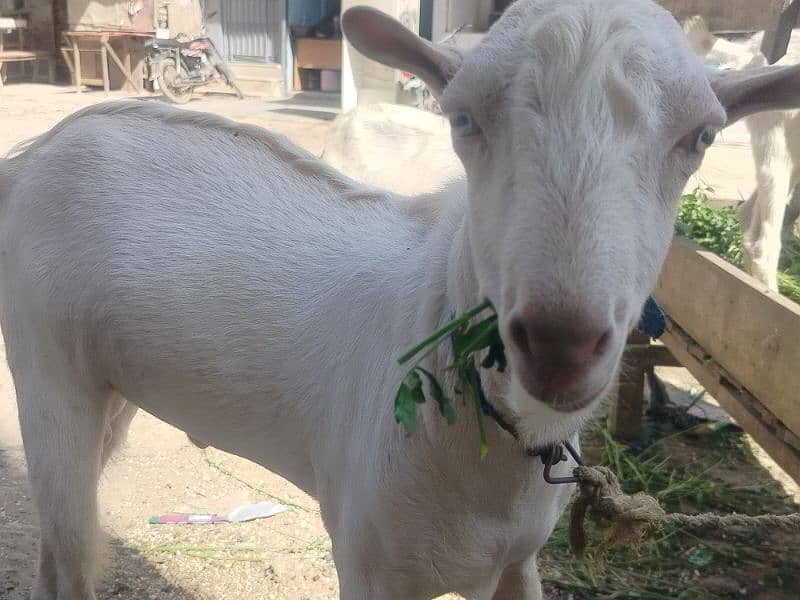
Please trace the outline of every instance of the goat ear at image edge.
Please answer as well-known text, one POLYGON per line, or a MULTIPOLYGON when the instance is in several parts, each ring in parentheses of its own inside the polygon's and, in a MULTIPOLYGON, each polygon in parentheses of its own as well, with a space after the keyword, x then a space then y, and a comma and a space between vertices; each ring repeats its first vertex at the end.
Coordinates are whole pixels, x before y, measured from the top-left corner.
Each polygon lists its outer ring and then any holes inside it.
POLYGON ((371 59, 391 67, 414 73, 424 81, 435 96, 439 96, 460 66, 463 57, 454 49, 436 45, 423 39, 405 27, 397 20, 374 8, 359 6, 347 10, 342 17, 341 26, 348 40, 357 51, 371 59))
POLYGON ((774 67, 774 66, 725 71, 713 71, 708 74, 712 88, 727 112, 729 125, 740 119, 757 112, 776 110, 786 110, 800 108, 800 65, 774 67))

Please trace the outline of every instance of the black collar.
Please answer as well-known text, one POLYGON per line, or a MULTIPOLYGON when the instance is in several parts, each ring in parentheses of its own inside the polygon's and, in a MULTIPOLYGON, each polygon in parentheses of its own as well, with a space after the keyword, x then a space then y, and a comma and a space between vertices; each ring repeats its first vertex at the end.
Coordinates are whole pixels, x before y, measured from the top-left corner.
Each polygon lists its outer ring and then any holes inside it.
MULTIPOLYGON (((498 426, 509 434, 524 447, 525 453, 530 457, 539 457, 544 465, 543 477, 547 483, 556 484, 576 483, 578 479, 574 477, 551 477, 551 467, 568 459, 568 455, 571 455, 578 465, 584 465, 580 456, 568 440, 562 442, 536 447, 528 447, 524 445, 515 426, 507 421, 494 407, 489 401, 483 389, 480 374, 476 368, 477 384, 477 389, 479 396, 481 410, 484 415, 492 419, 498 426)), ((455 312, 451 316, 451 322, 455 317, 455 312)), ((451 342, 454 338, 455 331, 451 336, 451 342)))
MULTIPOLYGON (((526 454, 531 457, 539 457, 544 465, 543 477, 547 483, 554 484, 576 483, 577 479, 573 477, 552 477, 550 473, 552 466, 568 459, 569 453, 578 465, 584 465, 580 456, 568 440, 558 443, 536 447, 524 447, 526 454)), ((481 409, 484 415, 492 419, 498 426, 509 434, 518 442, 522 444, 519 433, 516 428, 501 415, 488 400, 485 393, 481 382, 480 375, 478 375, 478 391, 481 409)))

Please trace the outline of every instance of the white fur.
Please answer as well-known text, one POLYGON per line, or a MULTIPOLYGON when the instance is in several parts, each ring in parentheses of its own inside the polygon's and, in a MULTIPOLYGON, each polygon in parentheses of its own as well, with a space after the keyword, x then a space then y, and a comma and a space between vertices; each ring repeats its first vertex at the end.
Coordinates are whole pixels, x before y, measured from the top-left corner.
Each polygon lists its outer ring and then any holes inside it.
MULTIPOLYGON (((254 127, 151 103, 129 102, 96 106, 71 116, 0 168, 0 317, 15 383, 33 493, 41 516, 42 546, 35 600, 92 600, 97 477, 116 439, 122 435, 136 405, 188 432, 192 437, 265 465, 317 497, 333 546, 342 599, 423 599, 454 591, 469 598, 531 600, 542 597, 535 559, 567 503, 572 487, 544 484, 541 464, 500 428, 488 422, 489 458, 479 459, 477 423, 471 406, 458 403, 458 423, 448 428, 430 403, 420 407, 420 429, 407 440, 393 419, 393 397, 405 371, 395 362, 399 354, 456 313, 488 296, 495 304, 511 364, 507 374, 484 373, 486 393, 532 446, 576 437, 580 423, 612 384, 624 341, 656 279, 670 241, 678 194, 702 159, 681 141, 703 124, 722 124, 725 116, 700 62, 669 14, 646 0, 519 0, 463 62, 451 53, 427 56, 403 33, 389 53, 424 62, 430 78, 450 77, 440 101, 448 113, 470 110, 484 134, 453 141, 469 180, 467 196, 449 191, 407 199, 358 184, 280 138, 254 127), (592 362, 585 378, 595 391, 585 407, 548 408, 530 395, 520 373, 532 368, 509 341, 514 318, 530 305, 544 311, 525 322, 547 323, 548 315, 579 310, 610 321, 610 337, 603 359, 592 362)), ((425 364, 454 393, 446 345, 425 364)))
MULTIPOLYGON (((777 272, 783 234, 791 232, 793 219, 784 219, 788 204, 792 202, 793 192, 800 181, 800 111, 791 110, 759 113, 747 118, 745 122, 750 134, 755 165, 757 186, 755 192, 741 208, 745 265, 748 271, 771 289, 777 291, 777 272)), ((710 33, 702 17, 692 17, 683 26, 694 49, 708 60, 724 67, 749 68, 765 66, 767 62, 761 51, 763 31, 744 41, 733 42, 717 37, 710 33)), ((790 39, 786 55, 778 61, 777 65, 790 65, 800 63, 800 40, 795 36, 790 39)))

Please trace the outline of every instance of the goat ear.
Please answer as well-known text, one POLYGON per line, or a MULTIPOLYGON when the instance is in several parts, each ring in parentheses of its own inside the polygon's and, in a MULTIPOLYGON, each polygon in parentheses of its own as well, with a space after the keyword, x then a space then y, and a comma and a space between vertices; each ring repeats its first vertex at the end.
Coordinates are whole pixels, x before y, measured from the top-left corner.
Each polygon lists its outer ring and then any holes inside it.
POLYGON ((729 124, 756 112, 795 109, 800 108, 800 65, 781 67, 764 67, 712 72, 709 76, 712 88, 727 112, 729 124))
POLYGON ((378 10, 369 7, 359 6, 347 10, 342 17, 341 26, 350 43, 360 52, 371 59, 391 67, 412 72, 422 79, 436 96, 440 95, 461 64, 461 55, 452 49, 437 46, 421 38, 406 28, 401 23, 378 10))

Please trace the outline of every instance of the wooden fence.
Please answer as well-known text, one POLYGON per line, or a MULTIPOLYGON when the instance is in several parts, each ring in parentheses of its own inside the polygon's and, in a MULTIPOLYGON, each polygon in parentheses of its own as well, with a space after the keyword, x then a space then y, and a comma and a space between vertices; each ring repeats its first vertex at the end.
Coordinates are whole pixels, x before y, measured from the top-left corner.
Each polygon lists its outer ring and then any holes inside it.
MULTIPOLYGON (((680 364, 688 369, 705 388, 737 421, 796 481, 800 482, 800 306, 769 290, 761 283, 717 256, 685 238, 675 237, 654 294, 668 316, 668 327, 656 351, 629 346, 628 358, 641 370, 652 364, 680 364)), ((619 399, 615 404, 610 416, 612 431, 623 436, 634 434, 641 419, 641 390, 637 405, 633 389, 626 389, 624 380, 619 399)))

